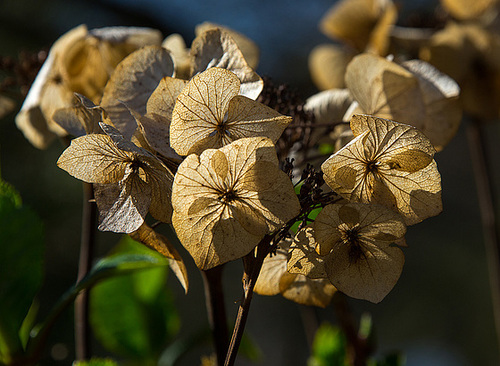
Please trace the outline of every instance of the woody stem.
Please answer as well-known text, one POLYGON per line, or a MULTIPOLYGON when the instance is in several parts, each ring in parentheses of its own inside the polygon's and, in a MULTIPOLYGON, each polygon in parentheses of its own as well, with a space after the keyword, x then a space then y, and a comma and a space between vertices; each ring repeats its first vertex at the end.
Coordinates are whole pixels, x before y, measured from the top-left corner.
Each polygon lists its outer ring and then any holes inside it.
POLYGON ((253 251, 243 258, 244 265, 243 286, 244 291, 242 300, 239 307, 235 325, 224 366, 230 366, 234 365, 243 334, 247 319, 253 294, 253 290, 263 264, 264 259, 269 252, 270 248, 271 236, 265 236, 261 241, 257 247, 257 252, 255 256, 253 251))
POLYGON ((500 347, 500 234, 498 226, 498 220, 495 214, 495 202, 492 188, 494 185, 492 176, 488 167, 488 155, 485 148, 486 142, 482 128, 482 123, 478 120, 473 120, 468 126, 467 132, 469 145, 475 178, 483 228, 483 232, 487 258, 495 324, 497 336, 497 341, 500 347))
POLYGON ((206 303, 210 326, 211 327, 217 358, 217 365, 224 366, 224 360, 228 347, 229 339, 227 321, 224 299, 222 280, 222 276, 224 265, 221 265, 216 267, 202 272, 205 288, 206 303))
MULTIPOLYGON (((92 184, 83 183, 83 196, 82 227, 80 253, 77 282, 84 278, 89 271, 92 263, 94 249, 97 218, 97 208, 95 202, 93 201, 94 197, 93 188, 92 184)), ((88 316, 88 306, 89 302, 88 291, 84 290, 79 294, 75 300, 74 308, 75 326, 75 351, 77 360, 84 360, 89 358, 90 352, 90 334, 88 316)))

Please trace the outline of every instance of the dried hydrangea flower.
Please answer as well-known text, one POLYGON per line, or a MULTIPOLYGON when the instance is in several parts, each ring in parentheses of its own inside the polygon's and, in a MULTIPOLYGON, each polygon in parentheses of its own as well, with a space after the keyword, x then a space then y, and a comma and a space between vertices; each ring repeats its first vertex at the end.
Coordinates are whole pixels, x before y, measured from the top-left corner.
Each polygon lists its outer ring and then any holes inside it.
POLYGON ((195 26, 195 32, 196 36, 199 36, 208 30, 217 29, 217 28, 228 34, 234 41, 243 55, 248 65, 251 68, 255 70, 258 65, 260 56, 260 52, 258 47, 255 42, 250 39, 244 35, 234 30, 224 26, 217 24, 209 22, 204 22, 195 26))
POLYGON ((460 101, 464 111, 470 115, 484 119, 498 118, 500 111, 498 107, 500 100, 500 90, 498 82, 500 75, 500 36, 474 23, 459 24, 450 22, 445 28, 435 33, 420 51, 419 57, 431 64, 454 79, 461 86, 460 101), (460 60, 460 62, 450 62, 450 60, 460 60))
POLYGON ((473 1, 465 0, 439 0, 444 9, 450 13, 454 17, 461 20, 473 20, 482 16, 489 11, 496 13, 494 8, 498 1, 496 0, 477 0, 473 1))
POLYGON ((238 78, 233 72, 223 69, 213 67, 192 78, 177 98, 172 114, 172 121, 170 127, 170 145, 179 155, 198 154, 209 148, 218 148, 228 144, 235 140, 245 137, 266 136, 275 143, 287 125, 291 122, 292 118, 281 114, 274 110, 260 103, 239 94, 240 82, 238 78))
POLYGON ((326 307, 330 302, 332 297, 336 290, 335 288, 326 277, 322 258, 315 253, 313 248, 311 253, 308 242, 311 226, 307 229, 298 233, 292 244, 290 239, 285 239, 280 242, 276 254, 268 255, 264 260, 261 271, 255 285, 254 291, 260 295, 273 296, 281 293, 283 297, 300 304, 312 306, 326 307), (294 264, 305 262, 302 250, 304 239, 306 242, 307 252, 319 259, 309 267, 313 271, 306 271, 309 275, 315 272, 321 272, 321 276, 306 276, 301 268, 290 265, 290 259, 286 260, 290 257, 297 260, 294 264), (301 243, 298 249, 296 242, 298 239, 301 243), (299 269, 291 272, 290 268, 299 269))
POLYGON ((436 163, 433 159, 435 150, 426 136, 413 127, 377 117, 365 115, 353 115, 351 125, 355 138, 343 148, 328 158, 321 167, 324 174, 325 182, 336 192, 350 201, 369 203, 376 203, 388 207, 404 216, 407 225, 415 224, 427 218, 438 214, 442 211, 441 192, 441 180, 436 163))
POLYGON ((363 54, 355 57, 346 69, 346 85, 358 105, 354 113, 363 113, 393 120, 415 126, 427 136, 439 152, 455 135, 459 127, 462 115, 458 99, 460 89, 455 81, 429 64, 419 60, 412 60, 399 65, 384 58, 369 54, 363 54))
POLYGON ((149 98, 164 77, 174 75, 174 65, 170 53, 164 48, 157 46, 148 46, 138 50, 126 57, 116 68, 106 86, 104 90, 101 106, 105 109, 109 118, 109 123, 115 127, 129 140, 138 127, 135 119, 131 114, 130 109, 142 115, 146 113, 146 105, 149 98))
POLYGON ((82 25, 71 30, 59 38, 53 45, 45 62, 36 78, 20 111, 16 117, 16 124, 23 132, 25 136, 35 147, 46 148, 56 136, 63 136, 68 133, 53 121, 52 116, 56 109, 72 107, 74 91, 84 95, 95 103, 99 103, 104 87, 116 65, 126 56, 141 46, 161 43, 161 35, 159 31, 147 28, 121 27, 111 27, 88 31, 86 26, 82 25))
POLYGON ((397 11, 396 7, 391 0, 343 0, 336 3, 323 18, 320 23, 320 28, 324 34, 334 39, 339 39, 349 44, 355 48, 360 52, 366 51, 384 55, 387 51, 389 43, 389 32, 397 17, 397 11))
POLYGON ((264 85, 263 81, 257 73, 249 66, 236 42, 226 30, 218 28, 210 28, 198 35, 192 42, 190 53, 192 60, 192 64, 191 75, 194 76, 212 67, 216 67, 226 69, 235 73, 240 81, 240 87, 239 94, 243 95, 254 100, 260 95, 264 85))
POLYGON ((322 44, 315 47, 310 53, 308 59, 308 65, 312 80, 319 90, 340 89, 345 87, 345 83, 344 79, 347 66, 352 59, 358 52, 351 48, 333 44, 322 44))
POLYGON ((172 190, 172 204, 174 211, 172 222, 177 235, 184 247, 190 252, 198 267, 204 270, 212 268, 223 263, 243 257, 256 247, 262 238, 298 214, 300 207, 291 182, 286 174, 279 169, 274 144, 266 137, 240 139, 219 149, 207 149, 199 156, 191 154, 180 164, 175 177, 172 190))
POLYGON ((393 288, 400 276, 404 263, 404 253, 393 243, 403 237, 406 231, 406 227, 403 218, 399 215, 379 205, 355 203, 335 204, 325 206, 314 222, 314 236, 318 244, 317 251, 324 256, 324 267, 328 278, 337 289, 354 298, 365 299, 378 304, 393 288))
POLYGON ((92 134, 79 137, 73 140, 68 148, 63 152, 56 164, 76 178, 86 182, 98 184, 96 191, 96 201, 100 214, 99 230, 129 233, 135 231, 141 226, 148 211, 158 220, 165 222, 170 222, 172 210, 170 201, 171 187, 174 175, 155 157, 145 150, 138 147, 123 137, 116 129, 111 126, 101 123, 101 127, 106 134, 92 134))

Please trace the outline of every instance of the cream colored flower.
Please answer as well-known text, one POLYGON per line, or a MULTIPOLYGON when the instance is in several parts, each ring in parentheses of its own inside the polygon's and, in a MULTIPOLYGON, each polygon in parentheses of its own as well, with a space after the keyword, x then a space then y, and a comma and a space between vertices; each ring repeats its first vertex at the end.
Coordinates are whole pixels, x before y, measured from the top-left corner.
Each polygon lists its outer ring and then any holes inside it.
POLYGON ((193 153, 199 154, 207 148, 219 148, 240 138, 247 137, 266 136, 275 143, 285 128, 292 121, 291 117, 281 115, 276 111, 260 103, 239 94, 240 88, 240 81, 234 73, 228 70, 214 67, 207 70, 193 78, 182 91, 177 98, 172 114, 172 121, 170 127, 170 146, 180 155, 187 155, 193 153))
POLYGON ((319 214, 314 223, 314 236, 318 244, 317 251, 324 256, 324 268, 330 282, 339 290, 352 297, 363 299, 378 303, 389 293, 399 279, 404 263, 404 253, 393 243, 404 237, 406 230, 403 218, 399 215, 381 206, 357 203, 327 205, 319 214))
POLYGON ((99 103, 105 86, 113 70, 123 58, 141 46, 161 43, 161 33, 156 30, 145 28, 123 27, 114 27, 90 30, 89 32, 84 24, 71 30, 59 38, 53 45, 45 62, 35 80, 20 111, 16 117, 16 124, 30 142, 37 148, 46 148, 56 136, 63 136, 68 133, 51 119, 53 114, 57 109, 72 107, 74 91, 84 95, 95 103, 99 103))
POLYGON ((205 270, 242 257, 255 248, 262 238, 299 213, 300 206, 288 176, 279 169, 274 144, 265 137, 240 139, 217 150, 213 149, 206 150, 199 156, 191 154, 180 165, 175 177, 172 193, 172 203, 174 210, 172 223, 181 242, 191 254, 199 268, 205 270))
POLYGON ((326 183, 336 192, 350 201, 379 204, 390 208, 403 216, 407 225, 415 224, 427 218, 438 214, 442 211, 441 192, 441 180, 436 163, 433 159, 435 150, 429 140, 419 131, 414 127, 372 116, 364 115, 353 115, 351 122, 351 128, 356 137, 348 144, 325 161, 321 167, 326 183))
POLYGON ((292 243, 292 239, 285 239, 280 242, 276 254, 268 255, 265 259, 254 289, 255 292, 261 295, 273 296, 281 293, 283 297, 300 304, 326 307, 330 302, 332 297, 336 290, 327 278, 324 267, 323 258, 318 256, 314 251, 314 246, 310 248, 309 244, 315 243, 311 235, 312 228, 310 227, 298 232, 292 243), (315 259, 310 260, 313 256, 315 259))
POLYGON ((424 133, 431 141, 439 152, 455 135, 459 127, 462 115, 458 100, 460 89, 455 81, 429 64, 419 60, 408 61, 400 65, 381 57, 369 54, 362 54, 355 57, 348 66, 345 78, 347 87, 351 93, 353 98, 359 105, 354 112, 368 114, 389 119, 414 126, 424 133))
POLYGON ((82 136, 72 140, 71 145, 63 152, 56 164, 76 178, 89 183, 96 183, 96 200, 100 213, 100 230, 128 233, 135 231, 141 226, 148 211, 157 219, 164 222, 170 222, 172 211, 170 198, 173 175, 160 161, 145 150, 124 139, 118 131, 109 125, 100 124, 106 134, 93 134, 82 136))

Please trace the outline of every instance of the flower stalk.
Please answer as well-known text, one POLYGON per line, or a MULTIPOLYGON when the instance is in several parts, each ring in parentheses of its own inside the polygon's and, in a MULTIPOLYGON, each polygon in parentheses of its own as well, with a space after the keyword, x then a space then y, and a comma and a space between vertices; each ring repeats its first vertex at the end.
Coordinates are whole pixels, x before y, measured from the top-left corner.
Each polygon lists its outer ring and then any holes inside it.
MULTIPOLYGON (((80 251, 78 273, 77 282, 81 281, 87 274, 91 268, 93 257, 95 242, 97 215, 97 208, 94 199, 93 185, 89 183, 83 183, 83 196, 82 227, 80 251)), ((89 294, 86 289, 79 294, 75 300, 74 310, 75 326, 75 352, 77 360, 85 360, 90 358, 90 333, 88 317, 89 303, 89 294)))
POLYGON ((495 199, 492 189, 493 186, 492 177, 489 173, 487 152, 485 148, 486 143, 482 129, 482 123, 478 120, 474 120, 468 125, 467 132, 469 145, 476 184, 482 224, 483 228, 484 241, 486 250, 493 308, 497 337, 497 341, 500 347, 500 244, 500 235, 498 227, 498 222, 495 213, 495 199))
POLYGON ((229 340, 226 311, 224 301, 224 295, 222 279, 224 264, 210 269, 201 271, 204 282, 205 289, 206 303, 209 322, 212 332, 217 359, 217 364, 221 366, 224 365, 225 356, 228 348, 229 340))

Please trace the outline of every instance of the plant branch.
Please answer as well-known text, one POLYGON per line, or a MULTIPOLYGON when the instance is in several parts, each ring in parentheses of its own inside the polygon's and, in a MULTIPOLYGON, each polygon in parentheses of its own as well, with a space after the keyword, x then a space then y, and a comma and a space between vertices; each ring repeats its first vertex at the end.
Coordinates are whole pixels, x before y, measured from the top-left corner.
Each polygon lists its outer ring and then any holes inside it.
POLYGON ((208 270, 202 271, 205 288, 206 303, 209 322, 212 332, 217 358, 217 364, 220 366, 224 365, 225 356, 228 348, 229 340, 227 321, 224 299, 222 276, 224 265, 221 265, 208 270))
POLYGON ((368 358, 372 352, 372 350, 368 343, 366 338, 360 336, 352 313, 347 302, 345 295, 337 291, 334 295, 332 300, 339 324, 343 331, 346 337, 348 345, 347 346, 347 352, 349 360, 349 364, 353 366, 366 366, 368 358))
POLYGON ((489 173, 488 162, 488 155, 485 147, 486 143, 480 121, 475 120, 468 125, 467 132, 469 145, 476 184, 482 222, 489 274, 490 286, 492 296, 493 308, 498 345, 500 350, 500 249, 500 236, 497 219, 495 213, 495 203, 492 189, 493 185, 492 178, 489 173))
MULTIPOLYGON (((83 197, 82 226, 80 252, 78 273, 77 282, 81 281, 87 274, 91 267, 95 243, 95 239, 97 218, 97 208, 94 199, 93 185, 89 183, 83 183, 83 197)), ((75 330, 75 346, 76 360, 85 360, 89 358, 90 354, 90 333, 88 317, 89 294, 87 290, 83 290, 77 297, 74 306, 75 330)))
POLYGON ((248 316, 250 306, 253 295, 253 290, 262 266, 264 259, 267 255, 269 253, 272 236, 266 235, 257 246, 257 253, 251 252, 243 258, 244 264, 243 287, 244 292, 242 300, 239 307, 235 325, 224 365, 229 366, 235 365, 234 364, 241 341, 248 316))

